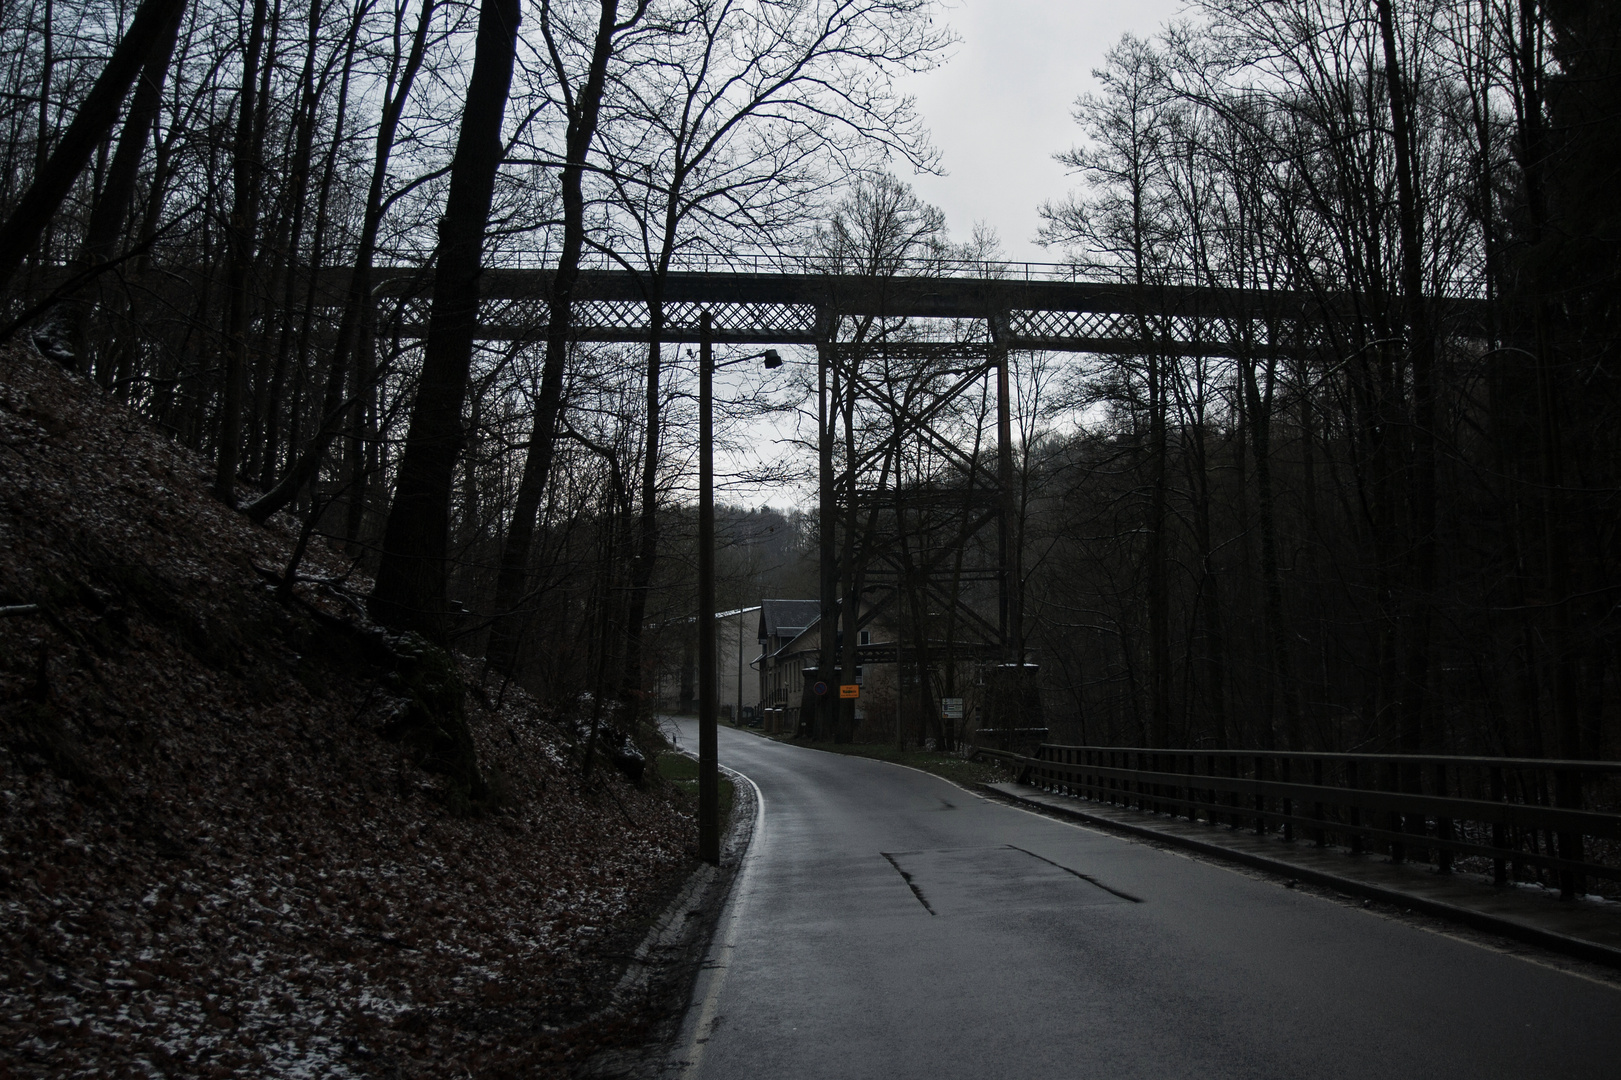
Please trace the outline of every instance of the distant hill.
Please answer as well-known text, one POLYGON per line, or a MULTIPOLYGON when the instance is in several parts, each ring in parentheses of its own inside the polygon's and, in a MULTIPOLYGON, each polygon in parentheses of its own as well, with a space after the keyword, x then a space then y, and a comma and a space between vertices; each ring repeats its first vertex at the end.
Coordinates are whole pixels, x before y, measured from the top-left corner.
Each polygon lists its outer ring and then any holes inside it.
POLYGON ((19 345, 0 349, 0 755, 0 1076, 387 1076, 546 1075, 631 1030, 601 1010, 625 955, 692 862, 693 822, 668 784, 638 788, 608 765, 581 779, 582 733, 514 688, 470 686, 477 669, 410 640, 389 639, 363 621, 346 561, 312 548, 291 590, 276 590, 298 537, 288 518, 261 530, 210 498, 205 463, 170 443, 114 398, 19 345))

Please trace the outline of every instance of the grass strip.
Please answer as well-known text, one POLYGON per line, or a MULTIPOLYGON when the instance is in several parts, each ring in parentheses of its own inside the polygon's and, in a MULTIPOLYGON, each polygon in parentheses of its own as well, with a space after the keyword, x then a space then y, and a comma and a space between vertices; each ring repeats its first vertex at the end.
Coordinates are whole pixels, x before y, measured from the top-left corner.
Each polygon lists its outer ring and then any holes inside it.
MULTIPOLYGON (((685 795, 689 796, 695 807, 698 796, 698 761, 684 754, 672 752, 658 754, 656 761, 658 776, 670 782, 685 795)), ((734 784, 723 771, 718 778, 717 801, 719 815, 722 823, 728 818, 734 801, 734 784)))

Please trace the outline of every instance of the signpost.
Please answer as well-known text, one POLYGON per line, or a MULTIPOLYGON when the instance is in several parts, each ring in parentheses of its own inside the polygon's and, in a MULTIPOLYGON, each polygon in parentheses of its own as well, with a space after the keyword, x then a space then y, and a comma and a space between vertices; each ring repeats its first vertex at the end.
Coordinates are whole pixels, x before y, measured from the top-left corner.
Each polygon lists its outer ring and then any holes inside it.
POLYGON ((816 681, 811 688, 813 693, 819 696, 825 696, 828 691, 828 684, 823 681, 816 681))
POLYGON ((963 699, 959 697, 946 697, 941 699, 942 717, 949 720, 961 720, 964 714, 963 705, 963 699))
POLYGON ((860 695, 860 684, 841 684, 839 688, 839 695, 841 699, 859 699, 860 695))

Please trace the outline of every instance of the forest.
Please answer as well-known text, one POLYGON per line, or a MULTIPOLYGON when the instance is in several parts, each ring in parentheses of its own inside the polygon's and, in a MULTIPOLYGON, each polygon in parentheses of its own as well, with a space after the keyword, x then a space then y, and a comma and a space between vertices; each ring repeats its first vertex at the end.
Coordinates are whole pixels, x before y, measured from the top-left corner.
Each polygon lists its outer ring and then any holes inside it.
POLYGON ((1573 3, 1233 3, 1206 5, 1207 22, 1119 45, 1076 115, 1087 140, 1065 158, 1085 181, 1077 194, 1044 208, 1049 240, 1137 282, 1190 281, 1245 290, 1288 288, 1321 305, 1348 296, 1357 316, 1302 348, 1263 333, 1231 361, 1147 356, 1102 363, 1071 389, 1095 424, 1028 445, 1025 559, 1034 633, 1067 691, 1079 741, 1591 758, 1616 753, 1617 537, 1616 227, 1621 17, 1608 5, 1573 3), (1476 301, 1467 321, 1448 300, 1476 301))
MULTIPOLYGON (((476 7, 433 0, 5 0, 0 58, 0 283, 5 335, 21 335, 213 463, 215 496, 256 523, 292 513, 306 540, 346 552, 373 620, 453 646, 552 699, 608 702, 636 716, 692 613, 693 361, 664 334, 669 274, 738 262, 863 276, 1004 274, 995 237, 980 229, 961 243, 897 175, 939 166, 901 77, 943 63, 952 41, 942 11, 925 0, 484 0, 476 7), (648 340, 593 344, 570 336, 577 281, 600 268, 632 272, 643 292, 648 340), (546 315, 496 341, 479 336, 481 271, 547 270, 546 315), (406 302, 411 282, 432 284, 432 305, 406 302)), ((1292 323, 1325 327, 1308 339, 1234 317, 1227 350, 1147 349, 1129 355, 1012 353, 1015 636, 1041 671, 1043 714, 1056 739, 1085 743, 1597 757, 1618 753, 1618 272, 1621 230, 1621 11, 1583 0, 1201 0, 1154 39, 1123 38, 1075 104, 1075 148, 1055 147, 1077 187, 1043 206, 1043 240, 1062 272, 1085 280, 1293 297, 1292 323)), ((780 509, 726 509, 724 606, 816 589, 815 549, 858 531, 857 519, 791 509, 817 483, 813 441, 799 435, 816 387, 793 379, 747 392, 722 419, 733 443, 778 433, 754 479, 780 509)), ((884 416, 856 400, 849 378, 834 452, 848 465, 885 438, 884 416)), ((831 338, 853 345, 979 330, 835 319, 831 338)), ((962 397, 939 425, 986 459, 997 437, 981 403, 962 397)), ((958 455, 905 461, 910 484, 973 485, 958 455)), ((922 359, 869 376, 914 388, 951 377, 922 359)), ((1139 314, 1144 341, 1168 336, 1151 305, 1139 314)))

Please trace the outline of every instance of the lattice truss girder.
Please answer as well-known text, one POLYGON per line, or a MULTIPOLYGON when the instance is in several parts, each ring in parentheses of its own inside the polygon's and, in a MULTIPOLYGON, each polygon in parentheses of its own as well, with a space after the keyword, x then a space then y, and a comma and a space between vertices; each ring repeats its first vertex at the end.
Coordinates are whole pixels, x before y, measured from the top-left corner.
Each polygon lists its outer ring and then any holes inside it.
POLYGON ((1272 321, 1259 318, 1233 318, 1204 315, 1140 315, 1126 312, 1035 309, 1014 309, 1008 314, 1008 343, 1011 348, 1065 351, 1136 352, 1149 351, 1186 355, 1230 355, 1267 348, 1274 344, 1281 348, 1315 347, 1323 342, 1324 332, 1319 321, 1294 320, 1272 321))
MULTIPOLYGON (((1264 349, 1273 344, 1287 350, 1327 345, 1325 328, 1318 322, 1223 318, 1210 316, 1141 316, 1117 312, 1016 309, 1008 312, 1006 344, 1011 348, 1061 351, 1136 352, 1223 356, 1264 349)), ((812 304, 675 302, 667 304, 664 340, 678 344, 698 341, 700 311, 710 309, 715 342, 815 344, 818 330, 817 308, 812 304)), ((576 304, 571 335, 576 341, 641 342, 648 338, 649 306, 643 301, 593 300, 576 304)), ((550 307, 542 299, 488 299, 481 304, 479 338, 490 341, 542 340, 546 333, 550 307)), ((407 338, 425 336, 432 302, 419 296, 399 300, 399 331, 407 338)), ((894 343, 887 347, 894 357, 983 351, 984 345, 949 341, 894 343)))
MULTIPOLYGON (((690 343, 699 341, 700 313, 707 308, 711 314, 713 339, 718 342, 765 342, 781 344, 812 344, 816 341, 817 311, 814 305, 767 303, 711 303, 673 302, 665 305, 664 342, 690 343)), ((646 342, 651 322, 649 305, 645 301, 587 300, 574 305, 570 336, 573 340, 595 342, 646 342)), ((550 305, 537 298, 485 300, 481 305, 479 338, 490 341, 541 340, 546 336, 550 305)), ((415 298, 406 301, 404 324, 414 336, 425 335, 430 302, 415 298)))
MULTIPOLYGON (((1142 286, 1065 278, 901 277, 886 280, 755 270, 675 273, 665 282, 670 340, 685 342, 696 337, 699 310, 711 309, 718 341, 768 344, 815 343, 819 305, 829 325, 834 314, 867 319, 906 317, 927 323, 995 320, 1006 327, 1000 342, 1014 348, 1129 353, 1233 355, 1258 349, 1316 349, 1339 337, 1389 336, 1390 326, 1368 318, 1387 306, 1349 294, 1210 288, 1194 285, 1154 284, 1142 286)), ((584 340, 644 340, 648 322, 641 277, 625 271, 590 270, 581 276, 576 309, 577 336, 584 340)), ((496 341, 544 336, 547 318, 545 302, 554 276, 547 270, 488 270, 480 335, 496 341)), ((389 308, 402 297, 411 298, 394 329, 406 337, 425 333, 432 273, 419 268, 381 268, 372 272, 379 302, 389 308)), ((1476 339, 1488 330, 1488 312, 1478 297, 1434 297, 1433 314, 1455 335, 1476 339)), ((342 306, 349 278, 347 268, 332 268, 317 280, 328 307, 342 306)), ((952 336, 933 326, 936 341, 952 336)))

